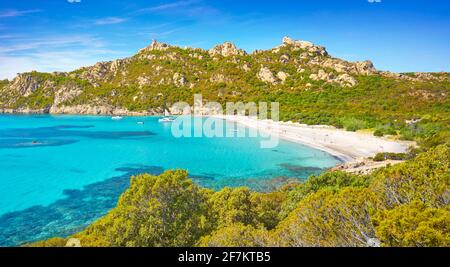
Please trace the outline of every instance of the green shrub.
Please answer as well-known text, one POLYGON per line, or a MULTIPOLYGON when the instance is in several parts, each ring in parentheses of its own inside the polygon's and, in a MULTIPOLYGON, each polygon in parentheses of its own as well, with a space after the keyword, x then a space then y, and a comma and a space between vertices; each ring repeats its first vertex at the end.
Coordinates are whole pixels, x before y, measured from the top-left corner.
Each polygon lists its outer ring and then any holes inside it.
POLYGON ((373 219, 377 235, 380 239, 383 246, 408 247, 446 247, 450 246, 450 212, 446 209, 431 208, 419 201, 415 201, 411 203, 399 206, 391 210, 380 211, 373 219))
POLYGON ((374 136, 381 137, 385 136, 384 135, 384 132, 382 130, 378 129, 374 132, 374 136))
POLYGON ((351 119, 345 119, 342 123, 346 130, 351 131, 357 131, 362 129, 366 129, 368 126, 366 122, 362 120, 354 118, 349 118, 351 119))
POLYGON ((393 160, 405 160, 409 158, 408 154, 404 153, 378 153, 373 159, 374 161, 378 161, 393 160))

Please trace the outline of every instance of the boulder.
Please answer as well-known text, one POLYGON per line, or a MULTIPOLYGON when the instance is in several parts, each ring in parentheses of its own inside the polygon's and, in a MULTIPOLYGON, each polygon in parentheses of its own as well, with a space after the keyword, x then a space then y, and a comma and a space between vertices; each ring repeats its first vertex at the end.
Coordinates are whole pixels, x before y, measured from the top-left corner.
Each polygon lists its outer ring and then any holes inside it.
POLYGON ((315 45, 312 43, 308 41, 296 40, 294 40, 286 36, 287 37, 284 37, 282 41, 284 46, 290 46, 294 48, 294 50, 298 50, 299 49, 304 50, 308 52, 310 56, 326 56, 329 54, 328 53, 324 47, 315 45))
POLYGON ((319 70, 317 74, 312 74, 310 75, 310 79, 317 81, 322 80, 320 81, 324 81, 328 83, 337 83, 341 86, 346 87, 352 87, 356 85, 357 85, 357 80, 353 77, 346 73, 340 75, 336 77, 333 73, 328 73, 321 69, 322 70, 319 70))
POLYGON ((246 64, 245 63, 242 67, 242 69, 246 72, 250 71, 252 69, 246 64))
POLYGON ((220 74, 215 74, 210 78, 210 82, 215 83, 224 83, 229 82, 232 80, 226 77, 224 76, 226 75, 220 74))
POLYGON ((335 81, 339 83, 341 86, 350 87, 356 86, 358 82, 357 81, 356 79, 348 74, 342 74, 338 76, 335 81))
POLYGON ((279 80, 281 80, 282 83, 286 82, 285 81, 289 76, 290 75, 282 71, 281 71, 276 74, 278 75, 276 75, 279 80))
POLYGON ((154 39, 152 39, 152 43, 147 47, 140 50, 139 49, 139 53, 151 51, 157 50, 158 51, 164 51, 170 48, 171 46, 165 43, 162 43, 158 42, 154 39))
POLYGON ((208 53, 212 56, 217 56, 219 55, 224 57, 241 55, 246 55, 246 53, 244 50, 240 49, 237 48, 233 43, 229 42, 225 42, 225 43, 216 46, 208 51, 208 53))
POLYGON ((185 86, 187 84, 187 80, 183 75, 179 73, 175 73, 173 76, 173 81, 175 85, 175 86, 180 87, 185 86))
POLYGON ((141 87, 145 86, 150 85, 150 81, 148 77, 144 76, 139 76, 136 80, 139 86, 140 87, 141 87))
POLYGON ((314 47, 314 44, 310 42, 306 41, 298 40, 294 40, 289 37, 285 36, 282 41, 283 41, 283 44, 289 45, 301 48, 301 49, 305 49, 309 48, 314 47))
POLYGON ((370 60, 365 60, 367 61, 359 62, 355 62, 355 66, 358 73, 360 74, 369 75, 377 72, 373 64, 370 60))
POLYGON ((279 61, 282 63, 288 63, 290 59, 290 56, 288 55, 282 55, 281 57, 280 55, 279 61))
POLYGON ((257 76, 261 81, 272 84, 277 84, 278 82, 278 80, 274 75, 269 68, 265 67, 261 67, 261 68, 257 76))

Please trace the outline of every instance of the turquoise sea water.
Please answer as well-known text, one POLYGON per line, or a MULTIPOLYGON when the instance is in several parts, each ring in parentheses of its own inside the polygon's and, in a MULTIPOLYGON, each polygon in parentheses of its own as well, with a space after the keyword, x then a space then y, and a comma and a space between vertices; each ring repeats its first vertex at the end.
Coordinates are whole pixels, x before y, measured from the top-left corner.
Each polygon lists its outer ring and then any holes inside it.
MULTIPOLYGON (((20 116, 0 115, 0 246, 11 246, 54 236, 65 236, 80 230, 104 214, 115 205, 118 197, 128 186, 130 176, 145 172, 153 174, 159 174, 168 169, 187 169, 194 181, 202 186, 217 189, 227 186, 248 186, 253 189, 263 191, 272 189, 290 178, 304 179, 338 163, 337 159, 328 154, 308 147, 281 140, 277 147, 269 149, 260 149, 261 137, 256 138, 176 138, 171 135, 171 124, 158 123, 158 117, 147 117, 143 118, 127 117, 122 120, 114 121, 110 117, 92 116, 52 116, 46 115, 20 116), (137 124, 142 120, 146 124, 137 124)), ((246 131, 246 129, 238 126, 237 131, 246 131)))

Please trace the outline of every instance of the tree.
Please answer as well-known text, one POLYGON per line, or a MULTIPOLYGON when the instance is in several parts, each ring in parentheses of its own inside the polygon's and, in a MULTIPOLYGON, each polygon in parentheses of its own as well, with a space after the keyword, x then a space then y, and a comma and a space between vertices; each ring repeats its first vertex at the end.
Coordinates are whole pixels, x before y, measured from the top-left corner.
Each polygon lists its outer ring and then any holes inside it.
POLYGON ((238 223, 239 224, 234 224, 219 229, 215 231, 210 235, 201 238, 197 246, 204 247, 262 247, 267 246, 269 237, 268 231, 264 229, 257 229, 250 225, 245 225, 238 223))
POLYGON ((67 240, 62 238, 52 238, 50 239, 29 244, 26 244, 25 247, 65 247, 67 242, 67 240))
POLYGON ((359 176, 343 172, 336 171, 338 172, 326 172, 318 176, 312 176, 307 180, 303 183, 295 187, 289 191, 286 200, 283 204, 281 214, 280 214, 282 218, 285 218, 289 213, 295 209, 302 199, 309 195, 318 191, 322 189, 328 189, 333 191, 337 191, 342 188, 350 186, 359 187, 367 187, 370 182, 370 178, 363 176, 359 176))
POLYGON ((323 246, 327 247, 344 246, 368 246, 372 241, 376 239, 375 230, 371 222, 371 213, 377 209, 378 203, 375 195, 365 188, 355 188, 349 187, 343 189, 336 193, 328 189, 318 191, 302 200, 296 209, 283 221, 278 226, 274 234, 275 241, 279 246, 310 247, 323 246))
POLYGON ((211 209, 214 220, 218 228, 236 223, 241 223, 245 225, 252 225, 256 226, 258 223, 256 214, 253 208, 253 204, 251 200, 251 191, 247 188, 238 188, 234 189, 230 188, 225 188, 213 194, 208 201, 208 205, 211 209))
POLYGON ((450 204, 450 174, 449 170, 450 162, 450 149, 447 145, 442 145, 420 155, 415 159, 409 162, 389 167, 381 170, 374 174, 374 180, 370 188, 374 192, 382 199, 388 209, 393 208, 398 205, 411 203, 416 200, 427 204, 432 207, 441 207, 450 204))
POLYGON ((82 245, 86 245, 83 240, 91 244, 97 244, 91 240, 97 240, 100 245, 104 245, 105 241, 111 246, 140 246, 144 247, 169 246, 192 246, 203 235, 208 231, 208 210, 206 204, 207 193, 191 182, 186 171, 168 171, 158 177, 146 174, 132 177, 130 187, 120 198, 117 206, 106 216, 94 224, 81 234, 82 245))
POLYGON ((446 247, 450 246, 450 205, 444 209, 430 208, 424 202, 415 201, 409 204, 401 205, 391 210, 380 211, 374 218, 374 224, 376 228, 376 232, 381 241, 383 246, 410 247, 434 247, 441 246, 446 247))
POLYGON ((253 205, 253 209, 256 216, 257 221, 261 224, 267 229, 271 229, 275 228, 281 219, 279 215, 281 211, 283 203, 286 198, 285 192, 276 191, 269 193, 263 193, 253 192, 251 195, 251 201, 253 205))

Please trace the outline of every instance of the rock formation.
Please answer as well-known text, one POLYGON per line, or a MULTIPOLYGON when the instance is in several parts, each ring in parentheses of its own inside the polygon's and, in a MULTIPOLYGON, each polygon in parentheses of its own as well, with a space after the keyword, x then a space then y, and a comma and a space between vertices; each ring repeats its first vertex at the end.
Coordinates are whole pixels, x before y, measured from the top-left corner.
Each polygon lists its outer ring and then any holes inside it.
POLYGON ((145 52, 157 50, 158 51, 164 51, 173 46, 171 46, 165 43, 162 43, 158 42, 154 39, 153 39, 151 44, 147 47, 140 50, 139 49, 139 53, 143 53, 145 52))
POLYGON ((301 49, 313 54, 321 56, 326 56, 329 54, 328 53, 324 47, 315 45, 311 42, 298 40, 294 40, 288 37, 284 37, 282 46, 291 46, 295 50, 301 49))
POLYGON ((279 80, 281 80, 282 83, 286 82, 285 81, 289 76, 289 74, 285 72, 281 71, 276 74, 278 75, 276 75, 279 80))
POLYGON ((272 84, 276 84, 278 83, 278 79, 277 79, 269 68, 262 66, 257 76, 261 81, 272 84))
POLYGON ((9 85, 9 89, 17 92, 21 95, 25 97, 29 96, 32 94, 38 89, 42 82, 35 79, 36 78, 29 73, 25 73, 23 74, 18 74, 13 80, 10 86, 9 85))
POLYGON ((352 87, 356 85, 357 85, 357 80, 353 77, 348 74, 341 74, 337 76, 336 76, 332 73, 328 73, 321 69, 320 69, 317 74, 311 74, 309 78, 315 81, 324 81, 328 83, 337 83, 341 86, 348 87, 352 87))
POLYGON ((246 52, 244 50, 240 49, 237 48, 233 43, 229 42, 225 42, 225 43, 216 46, 208 51, 208 52, 211 56, 215 56, 219 55, 224 57, 233 56, 241 56, 246 55, 246 52))
POLYGON ((175 86, 180 87, 185 86, 187 84, 187 80, 186 79, 183 75, 179 73, 175 73, 173 76, 173 81, 175 85, 175 86))

